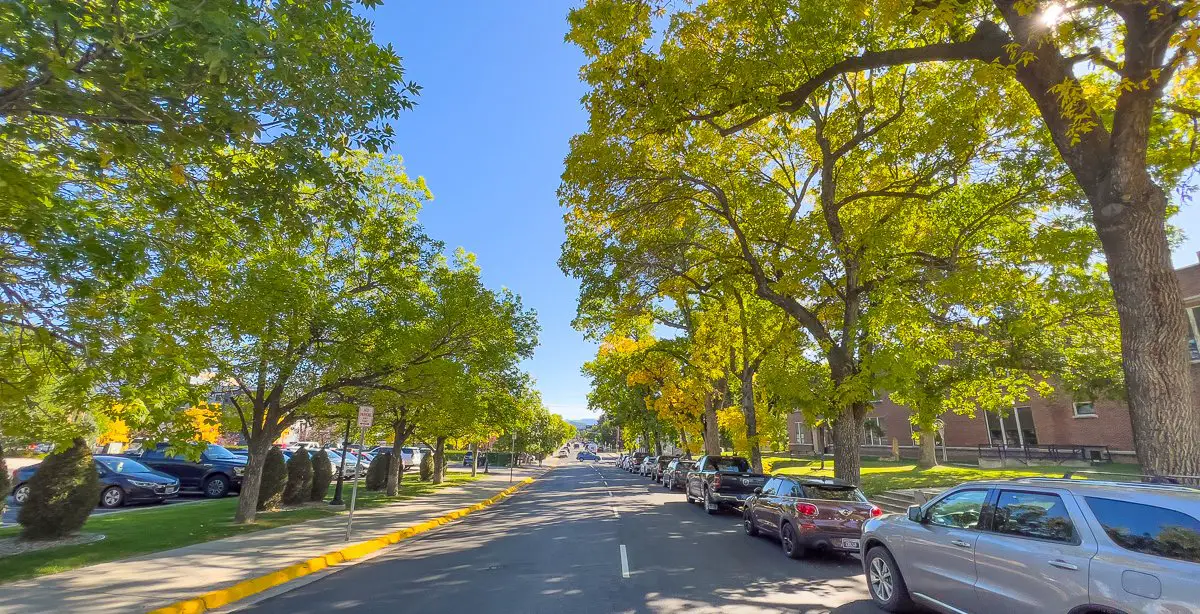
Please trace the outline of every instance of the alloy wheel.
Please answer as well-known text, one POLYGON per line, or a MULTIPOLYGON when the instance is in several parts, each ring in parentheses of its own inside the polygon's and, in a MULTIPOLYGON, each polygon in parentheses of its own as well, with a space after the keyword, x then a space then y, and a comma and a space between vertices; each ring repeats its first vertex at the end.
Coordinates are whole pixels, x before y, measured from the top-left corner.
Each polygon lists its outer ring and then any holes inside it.
POLYGON ((14 499, 17 504, 22 505, 28 500, 30 490, 28 485, 22 485, 16 489, 16 490, 13 494, 14 499))
POLYGON ((118 506, 121 502, 123 494, 120 489, 115 487, 105 490, 102 496, 102 502, 104 506, 110 508, 118 506))
POLYGON ((871 562, 870 566, 869 581, 872 591, 879 600, 883 602, 889 601, 894 591, 892 574, 889 566, 885 560, 881 557, 876 557, 871 562))

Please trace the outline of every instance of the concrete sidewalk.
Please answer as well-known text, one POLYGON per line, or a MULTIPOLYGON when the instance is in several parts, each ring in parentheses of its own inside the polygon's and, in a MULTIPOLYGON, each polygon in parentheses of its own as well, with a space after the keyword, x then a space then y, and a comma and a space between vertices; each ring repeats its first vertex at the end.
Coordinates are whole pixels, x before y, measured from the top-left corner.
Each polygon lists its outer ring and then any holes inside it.
MULTIPOLYGON (((495 495, 510 485, 507 468, 492 467, 492 472, 476 482, 442 489, 430 495, 377 508, 355 512, 352 541, 344 542, 346 518, 344 514, 288 526, 82 568, 29 580, 0 585, 0 613, 28 614, 51 612, 128 613, 149 611, 245 580, 363 541, 425 522, 452 510, 471 505, 495 495)), ((550 467, 520 467, 513 472, 516 480, 540 475, 550 467)))

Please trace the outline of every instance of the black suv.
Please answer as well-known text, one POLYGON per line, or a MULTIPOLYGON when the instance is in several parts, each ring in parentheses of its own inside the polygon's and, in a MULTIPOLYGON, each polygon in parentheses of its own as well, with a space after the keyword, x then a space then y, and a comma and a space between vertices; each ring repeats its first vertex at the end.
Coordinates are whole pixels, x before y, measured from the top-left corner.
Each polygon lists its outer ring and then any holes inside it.
POLYGON ((129 456, 157 471, 177 477, 180 482, 180 491, 202 492, 206 497, 219 498, 231 493, 240 491, 247 459, 235 455, 224 447, 213 444, 208 445, 202 453, 199 461, 192 461, 181 455, 168 456, 167 451, 167 444, 159 444, 152 450, 144 450, 140 452, 130 452, 129 456))

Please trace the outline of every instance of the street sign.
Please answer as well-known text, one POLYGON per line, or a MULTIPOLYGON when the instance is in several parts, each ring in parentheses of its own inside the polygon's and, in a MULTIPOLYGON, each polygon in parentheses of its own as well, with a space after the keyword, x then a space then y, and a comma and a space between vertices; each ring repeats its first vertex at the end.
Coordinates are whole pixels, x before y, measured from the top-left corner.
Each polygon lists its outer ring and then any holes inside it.
POLYGON ((374 411, 373 406, 363 405, 358 407, 358 418, 357 425, 362 428, 370 427, 373 421, 373 415, 374 411))

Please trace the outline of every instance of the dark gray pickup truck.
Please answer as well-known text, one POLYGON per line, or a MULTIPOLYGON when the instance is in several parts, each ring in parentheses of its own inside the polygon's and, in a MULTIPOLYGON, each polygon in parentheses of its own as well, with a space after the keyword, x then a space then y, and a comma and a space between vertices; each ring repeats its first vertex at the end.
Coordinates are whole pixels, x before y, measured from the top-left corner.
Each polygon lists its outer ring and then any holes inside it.
POLYGON ((704 504, 706 511, 710 514, 715 514, 723 507, 731 507, 740 508, 745 500, 753 494, 756 488, 763 486, 767 479, 765 475, 752 472, 749 462, 745 458, 734 456, 706 456, 699 457, 695 468, 688 474, 685 487, 685 494, 689 503, 699 502, 704 504))

